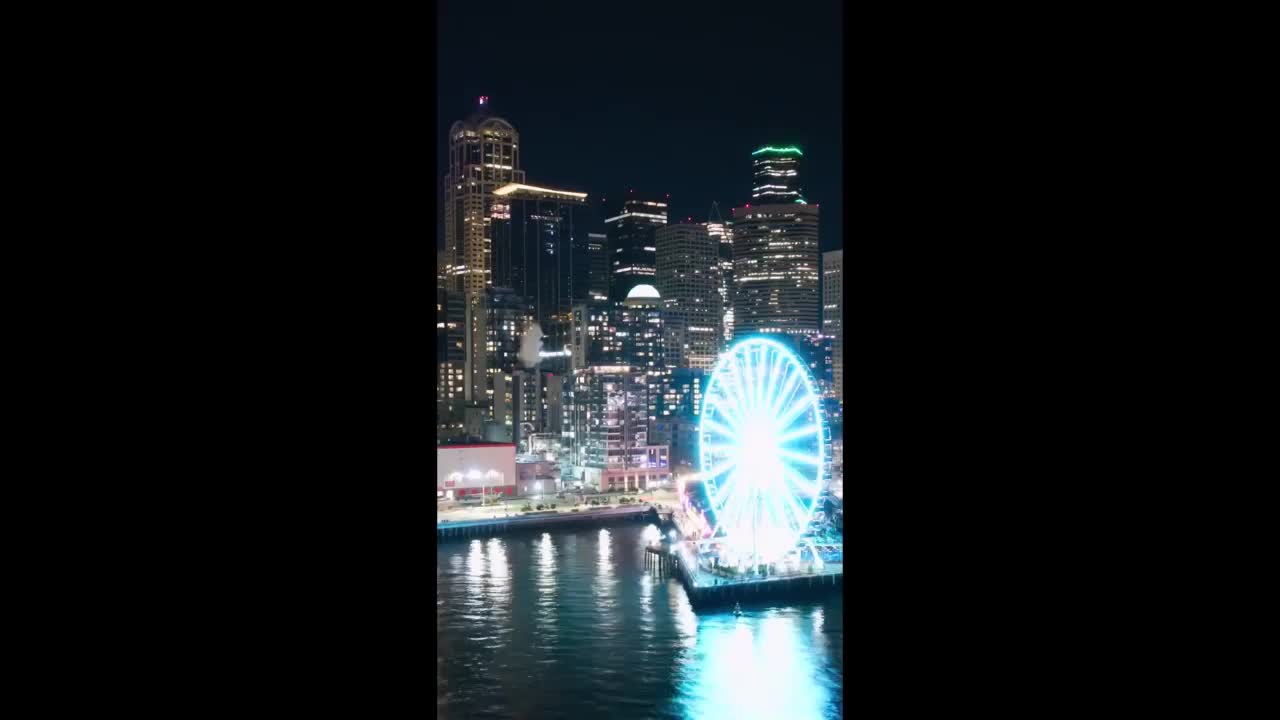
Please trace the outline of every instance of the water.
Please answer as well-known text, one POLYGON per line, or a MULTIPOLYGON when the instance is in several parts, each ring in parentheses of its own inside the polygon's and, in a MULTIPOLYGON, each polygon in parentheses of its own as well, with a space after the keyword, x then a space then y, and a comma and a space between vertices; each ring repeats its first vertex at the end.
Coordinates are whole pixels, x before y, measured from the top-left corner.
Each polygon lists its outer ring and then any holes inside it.
POLYGON ((644 566, 643 537, 652 537, 656 527, 637 524, 440 542, 437 549, 437 643, 438 715, 442 718, 668 718, 754 720, 812 720, 842 717, 842 597, 833 592, 820 600, 743 604, 743 617, 734 617, 731 607, 695 611, 677 580, 655 574, 644 566))

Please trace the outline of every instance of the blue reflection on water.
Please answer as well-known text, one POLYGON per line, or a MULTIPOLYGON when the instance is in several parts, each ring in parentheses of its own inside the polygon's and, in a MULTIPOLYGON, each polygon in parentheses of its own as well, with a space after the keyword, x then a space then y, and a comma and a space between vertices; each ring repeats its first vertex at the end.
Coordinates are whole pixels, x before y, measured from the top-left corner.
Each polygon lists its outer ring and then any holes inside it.
POLYGON ((830 692, 814 662, 813 631, 815 617, 813 613, 771 609, 762 611, 746 611, 740 619, 727 612, 703 616, 697 626, 697 643, 683 665, 683 672, 677 687, 678 702, 685 717, 702 719, 731 718, 735 720, 806 720, 832 717, 835 710, 830 692))
POLYGON ((438 710, 441 717, 550 718, 599 717, 652 720, 777 718, 783 720, 841 717, 842 627, 839 597, 761 607, 744 603, 744 615, 736 619, 727 608, 692 609, 682 585, 668 574, 645 564, 644 546, 653 536, 640 525, 582 529, 442 544, 437 550, 437 656, 438 710))

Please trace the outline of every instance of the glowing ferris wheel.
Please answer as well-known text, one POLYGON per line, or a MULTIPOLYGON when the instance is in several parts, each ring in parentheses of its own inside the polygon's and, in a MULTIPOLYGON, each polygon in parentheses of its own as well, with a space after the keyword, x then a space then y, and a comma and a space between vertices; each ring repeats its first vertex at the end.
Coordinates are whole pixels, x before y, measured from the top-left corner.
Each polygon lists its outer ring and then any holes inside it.
POLYGON ((706 485, 716 528, 714 532, 738 557, 764 563, 775 561, 793 549, 811 520, 824 477, 825 433, 818 392, 806 367, 783 344, 764 338, 748 338, 731 347, 718 361, 706 390, 699 434, 702 476, 706 485))

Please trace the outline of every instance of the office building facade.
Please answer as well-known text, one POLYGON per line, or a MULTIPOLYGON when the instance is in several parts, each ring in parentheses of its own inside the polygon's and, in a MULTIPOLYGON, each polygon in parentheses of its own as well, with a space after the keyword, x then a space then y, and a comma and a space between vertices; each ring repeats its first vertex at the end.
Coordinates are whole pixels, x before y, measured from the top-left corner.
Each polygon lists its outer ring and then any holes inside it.
POLYGON ((575 374, 574 400, 575 434, 580 442, 580 465, 575 468, 574 475, 581 482, 600 491, 633 490, 670 485, 669 446, 650 444, 649 423, 646 408, 654 391, 645 372, 625 365, 589 367, 575 374))
POLYGON ((493 285, 510 288, 530 301, 535 319, 541 324, 554 315, 567 313, 574 302, 587 298, 588 271, 587 200, 586 193, 521 184, 511 184, 495 190, 491 218, 493 245, 493 285))
POLYGON ((608 240, 607 253, 610 267, 609 298, 617 302, 625 299, 637 284, 653 284, 656 273, 656 229, 666 225, 668 216, 667 203, 658 201, 629 198, 624 203, 621 213, 604 221, 608 240))
POLYGON ((843 249, 823 253, 822 316, 822 333, 832 338, 832 388, 836 398, 843 404, 843 249))
POLYGON ((719 346, 722 352, 733 338, 733 223, 725 221, 721 218, 717 204, 714 203, 706 225, 708 234, 718 244, 719 266, 719 293, 721 301, 722 311, 720 326, 722 340, 719 346))
POLYGON ((734 223, 733 247, 734 261, 734 338, 758 334, 815 335, 821 332, 819 286, 818 205, 792 203, 781 205, 750 205, 733 209, 734 223))
POLYGON ((666 365, 671 368, 685 367, 708 368, 713 367, 723 341, 721 329, 723 314, 721 298, 719 238, 713 237, 705 224, 673 224, 658 228, 655 234, 657 253, 656 288, 661 297, 666 335, 666 365))
POLYGON ((804 201, 799 183, 799 166, 802 153, 799 148, 786 146, 766 146, 752 152, 753 176, 752 203, 761 205, 795 203, 804 201))
POLYGON ((507 120, 489 114, 488 97, 481 97, 476 112, 466 120, 455 122, 449 130, 449 171, 444 180, 445 248, 445 274, 451 291, 460 293, 466 300, 465 321, 466 360, 464 366, 466 400, 482 403, 488 378, 485 346, 488 335, 480 305, 486 288, 491 285, 492 260, 491 208, 499 188, 525 180, 520 168, 519 134, 507 120))

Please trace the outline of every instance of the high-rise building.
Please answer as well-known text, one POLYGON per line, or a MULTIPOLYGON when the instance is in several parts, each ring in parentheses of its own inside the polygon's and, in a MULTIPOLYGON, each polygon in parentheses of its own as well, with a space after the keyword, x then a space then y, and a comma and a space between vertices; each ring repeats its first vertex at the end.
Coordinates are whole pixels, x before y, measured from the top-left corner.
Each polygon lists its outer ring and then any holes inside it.
POLYGON ((823 334, 832 337, 832 382, 834 395, 843 405, 843 249, 823 253, 822 320, 823 334))
POLYGON ((666 365, 671 368, 683 367, 708 368, 713 366, 722 344, 721 327, 723 315, 720 293, 719 240, 711 236, 707 225, 682 223, 663 226, 656 231, 657 264, 656 287, 662 299, 663 321, 666 332, 666 365))
POLYGON ((465 325, 466 360, 464 368, 466 400, 476 402, 484 401, 488 374, 485 365, 487 333, 481 308, 485 288, 491 284, 492 260, 491 208, 498 188, 524 181, 524 172, 520 170, 519 135, 511 124, 503 119, 489 114, 489 98, 482 96, 474 114, 466 120, 455 122, 449 130, 449 171, 444 179, 445 249, 446 274, 452 290, 461 293, 466 300, 465 325))
POLYGON ((697 468, 699 442, 698 437, 703 396, 706 387, 708 371, 694 368, 679 368, 674 370, 663 394, 663 416, 671 425, 670 455, 672 467, 691 472, 697 468))
POLYGON ((752 153, 754 173, 753 202, 733 210, 733 321, 735 338, 764 333, 778 333, 791 336, 812 336, 820 333, 820 326, 818 206, 808 204, 800 193, 798 166, 802 153, 799 148, 765 146, 752 153))
POLYGON ((602 491, 649 488, 670 483, 669 446, 650 445, 648 417, 645 410, 654 391, 646 373, 625 365, 592 367, 575 372, 571 412, 575 429, 571 431, 579 440, 579 465, 574 471, 588 485, 602 491))
POLYGON ((519 367, 518 357, 521 340, 533 319, 531 306, 526 298, 505 287, 490 287, 485 294, 486 324, 489 335, 486 346, 488 371, 491 377, 500 373, 510 374, 519 367))
POLYGON ((594 365, 617 365, 622 363, 622 350, 621 339, 618 334, 618 324, 621 318, 621 304, 602 302, 600 303, 581 303, 573 307, 570 343, 572 366, 574 370, 594 365))
POLYGON ((713 203, 706 226, 710 237, 718 241, 719 259, 719 293, 723 310, 721 321, 722 340, 721 349, 725 348, 733 337, 733 222, 726 222, 721 218, 717 204, 713 203))
POLYGON ((637 284, 653 284, 656 273, 656 255, 655 232, 657 228, 667 224, 667 203, 663 202, 630 198, 624 202, 621 214, 605 219, 608 241, 607 251, 611 270, 609 297, 616 301, 624 300, 637 284))
POLYGON ((609 291, 610 268, 607 250, 608 246, 608 238, 606 234, 588 232, 587 237, 587 277, 586 298, 592 302, 607 302, 609 291))
POLYGON ((752 203, 761 205, 803 202, 798 174, 799 160, 802 154, 799 148, 766 146, 752 152, 754 177, 752 196, 752 203))
POLYGON ((777 333, 806 336, 820 333, 818 205, 792 203, 783 205, 750 205, 734 209, 734 338, 763 333, 777 333))
POLYGON ((574 300, 585 300, 587 296, 587 222, 584 218, 587 206, 585 193, 512 183, 495 190, 491 217, 493 245, 493 284, 508 287, 530 300, 536 320, 542 324, 549 316, 568 312, 574 300))
POLYGON ((464 370, 466 353, 464 332, 465 314, 465 299, 461 293, 450 292, 443 286, 437 286, 437 346, 436 361, 438 374, 437 381, 437 442, 462 437, 464 431, 463 418, 463 408, 465 400, 465 386, 464 370))
POLYGON ((627 364, 652 377, 662 377, 666 375, 666 361, 664 321, 660 294, 652 285, 643 284, 634 286, 621 305, 617 334, 621 350, 620 359, 622 364, 627 364))
POLYGON ((524 181, 524 172, 520 170, 519 134, 508 121, 489 114, 488 97, 481 97, 476 113, 467 119, 453 124, 449 132, 449 172, 445 179, 445 255, 454 290, 475 296, 491 283, 491 237, 489 220, 495 191, 503 186, 524 181))

